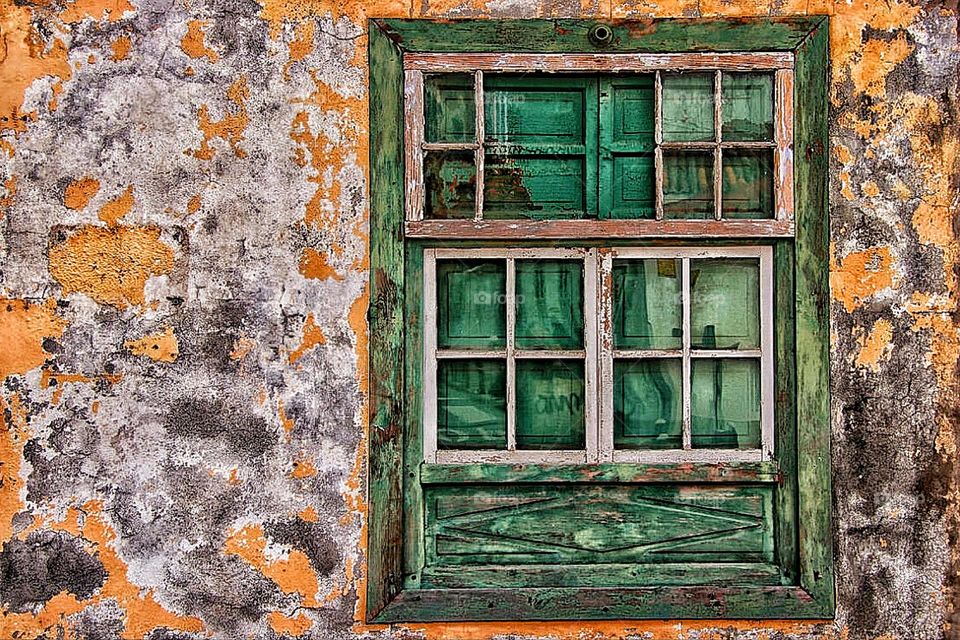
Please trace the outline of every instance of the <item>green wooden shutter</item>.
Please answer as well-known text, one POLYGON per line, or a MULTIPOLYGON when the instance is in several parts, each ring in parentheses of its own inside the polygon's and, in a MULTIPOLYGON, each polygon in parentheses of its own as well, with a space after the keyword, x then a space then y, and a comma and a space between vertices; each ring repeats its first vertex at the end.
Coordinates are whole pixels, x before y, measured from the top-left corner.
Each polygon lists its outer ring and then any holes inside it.
POLYGON ((485 131, 486 155, 484 217, 492 219, 517 217, 556 218, 595 216, 597 210, 596 187, 597 101, 596 78, 560 77, 541 77, 533 75, 489 75, 485 76, 485 131))
POLYGON ((655 218, 654 107, 654 77, 651 73, 635 76, 610 76, 601 78, 600 101, 600 202, 601 218, 655 218))

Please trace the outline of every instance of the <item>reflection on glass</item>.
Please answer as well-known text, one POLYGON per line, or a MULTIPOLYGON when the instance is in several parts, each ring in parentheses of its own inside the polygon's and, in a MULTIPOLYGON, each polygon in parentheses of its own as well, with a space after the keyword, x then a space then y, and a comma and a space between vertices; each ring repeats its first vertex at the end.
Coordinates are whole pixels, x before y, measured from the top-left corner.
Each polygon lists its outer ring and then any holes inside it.
POLYGON ((760 417, 761 401, 760 368, 759 360, 743 358, 702 358, 692 360, 691 417, 692 448, 743 449, 754 449, 760 447, 760 417))
POLYGON ((473 80, 471 74, 427 74, 424 81, 425 117, 425 138, 427 142, 472 142, 475 137, 475 106, 473 80))
POLYGON ((501 360, 440 360, 438 364, 437 431, 437 441, 439 449, 504 449, 506 445, 506 364, 501 360))
POLYGON ((691 347, 705 349, 759 349, 759 262, 756 258, 739 259, 720 259, 693 259, 690 264, 691 302, 691 347))
POLYGON ((578 349, 583 347, 583 261, 571 259, 561 260, 538 259, 536 260, 516 260, 516 313, 515 344, 518 349, 578 349))
POLYGON ((431 152, 426 155, 424 166, 425 190, 425 217, 437 219, 454 218, 474 218, 475 210, 476 171, 472 152, 431 152))
POLYGON ((615 260, 613 266, 613 304, 614 326, 613 344, 616 349, 680 349, 682 336, 682 304, 680 286, 681 260, 670 258, 615 260))
POLYGON ((723 172, 722 217, 727 218, 773 218, 773 153, 772 149, 746 150, 736 150, 728 149, 723 151, 722 162, 723 172))
POLYGON ((713 95, 714 91, 714 73, 694 73, 676 74, 664 73, 662 77, 662 133, 664 142, 685 141, 706 141, 713 140, 715 136, 713 95))
POLYGON ((714 215, 714 158, 712 152, 665 151, 663 153, 663 211, 666 218, 712 219, 714 215))
POLYGON ((768 141, 773 139, 774 128, 773 119, 773 104, 774 100, 773 75, 769 73, 724 73, 722 79, 722 136, 725 141, 768 141))
POLYGON ((583 449, 585 440, 584 391, 584 369, 582 360, 565 359, 557 360, 536 359, 516 361, 516 440, 518 449, 549 450, 583 449))
POLYGON ((505 303, 506 262, 502 260, 437 260, 437 343, 439 348, 506 348, 506 337, 505 303))
POLYGON ((682 449, 682 413, 681 360, 672 358, 643 360, 617 360, 614 364, 614 446, 618 449, 682 449))

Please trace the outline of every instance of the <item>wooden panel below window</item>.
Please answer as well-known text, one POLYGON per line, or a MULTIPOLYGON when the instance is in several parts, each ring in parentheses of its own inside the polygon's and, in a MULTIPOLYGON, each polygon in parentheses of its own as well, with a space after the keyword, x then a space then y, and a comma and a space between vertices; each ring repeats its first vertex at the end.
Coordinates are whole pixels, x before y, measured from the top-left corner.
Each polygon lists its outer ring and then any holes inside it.
POLYGON ((675 562, 700 563, 723 562, 769 563, 773 561, 772 486, 667 485, 553 485, 476 485, 472 486, 429 486, 425 488, 427 553, 427 566, 498 564, 502 566, 563 563, 607 564, 620 563, 657 564, 675 562))

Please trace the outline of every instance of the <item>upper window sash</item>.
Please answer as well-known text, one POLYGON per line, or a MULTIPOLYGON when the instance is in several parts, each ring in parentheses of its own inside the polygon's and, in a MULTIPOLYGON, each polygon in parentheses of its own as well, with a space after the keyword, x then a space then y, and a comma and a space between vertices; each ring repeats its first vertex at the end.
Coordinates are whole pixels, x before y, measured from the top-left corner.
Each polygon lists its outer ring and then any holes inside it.
POLYGON ((473 53, 451 54, 410 53, 404 56, 405 164, 405 230, 407 237, 463 239, 539 239, 580 237, 615 238, 725 237, 730 238, 787 237, 794 236, 793 159, 793 54, 788 52, 760 52, 756 53, 621 54, 491 54, 473 53), (652 73, 655 77, 655 217, 614 219, 484 219, 484 169, 487 150, 485 146, 484 76, 486 72, 613 73, 621 72, 652 73), (774 129, 772 142, 723 141, 721 121, 723 102, 720 87, 722 72, 772 71, 774 75, 774 129), (711 71, 715 74, 714 109, 715 138, 701 142, 676 142, 663 140, 662 72, 711 71), (721 157, 726 148, 748 149, 752 147, 773 149, 773 217, 765 219, 721 219, 722 186, 721 157), (663 152, 687 148, 713 153, 714 219, 663 219, 663 152), (424 73, 470 73, 473 79, 475 130, 473 141, 427 143, 425 139, 424 73), (424 158, 429 151, 457 151, 472 155, 476 170, 473 219, 425 219, 424 158))

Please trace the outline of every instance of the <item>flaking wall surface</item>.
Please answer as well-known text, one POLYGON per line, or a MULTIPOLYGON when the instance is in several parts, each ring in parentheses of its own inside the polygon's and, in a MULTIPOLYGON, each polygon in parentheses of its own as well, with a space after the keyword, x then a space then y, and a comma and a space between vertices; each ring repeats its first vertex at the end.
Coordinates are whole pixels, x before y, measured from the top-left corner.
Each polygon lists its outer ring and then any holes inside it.
POLYGON ((960 252, 958 202, 958 30, 956 2, 773 0, 572 1, 472 0, 335 2, 327 0, 0 0, 0 378, 0 639, 384 638, 424 638, 915 639, 958 638, 960 471, 957 463, 960 252), (368 627, 363 620, 368 241, 367 17, 594 17, 641 20, 652 17, 758 16, 831 14, 832 419, 838 608, 836 622, 510 623, 368 627))

